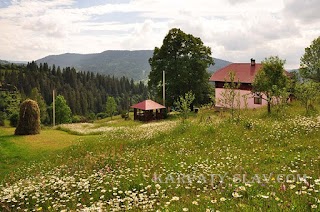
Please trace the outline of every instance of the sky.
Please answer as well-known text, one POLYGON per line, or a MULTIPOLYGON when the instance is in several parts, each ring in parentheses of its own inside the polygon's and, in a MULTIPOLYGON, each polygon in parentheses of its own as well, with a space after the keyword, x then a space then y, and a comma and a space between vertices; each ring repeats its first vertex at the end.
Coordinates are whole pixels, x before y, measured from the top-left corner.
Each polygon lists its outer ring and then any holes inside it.
POLYGON ((46 56, 67 53, 97 53, 107 50, 136 50, 153 49, 161 46, 164 38, 170 29, 179 28, 185 32, 201 38, 205 45, 211 47, 213 57, 235 62, 250 62, 250 58, 255 58, 258 63, 267 57, 274 55, 286 60, 285 68, 290 69, 298 68, 302 56, 306 47, 310 46, 311 42, 320 35, 320 4, 318 0, 167 0, 0 0, 0 59, 14 61, 27 61, 36 60, 46 56))

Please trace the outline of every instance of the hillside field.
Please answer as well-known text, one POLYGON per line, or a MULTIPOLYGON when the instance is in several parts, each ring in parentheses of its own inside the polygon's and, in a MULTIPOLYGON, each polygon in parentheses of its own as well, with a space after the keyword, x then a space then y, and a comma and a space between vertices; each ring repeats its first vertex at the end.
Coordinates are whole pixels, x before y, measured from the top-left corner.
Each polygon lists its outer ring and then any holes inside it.
POLYGON ((122 211, 126 210, 141 211, 293 211, 318 211, 320 207, 320 116, 316 114, 306 117, 303 108, 297 103, 293 103, 279 112, 274 110, 271 116, 266 114, 266 108, 255 110, 241 111, 241 117, 237 122, 231 121, 227 112, 217 112, 204 108, 197 114, 191 114, 188 120, 182 121, 178 115, 171 115, 168 120, 144 124, 130 120, 126 121, 118 117, 100 120, 93 123, 62 125, 54 129, 50 128, 43 129, 40 135, 30 136, 13 136, 14 129, 9 127, 0 127, 0 207, 2 211, 122 211))

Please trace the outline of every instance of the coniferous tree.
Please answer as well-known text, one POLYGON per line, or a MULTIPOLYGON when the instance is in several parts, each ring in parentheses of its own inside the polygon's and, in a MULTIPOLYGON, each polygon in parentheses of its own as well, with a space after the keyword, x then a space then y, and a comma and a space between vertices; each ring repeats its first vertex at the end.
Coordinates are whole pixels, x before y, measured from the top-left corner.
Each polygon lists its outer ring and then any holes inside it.
POLYGON ((30 99, 31 99, 37 102, 40 110, 40 117, 41 123, 47 123, 48 121, 47 105, 46 104, 41 94, 37 88, 33 88, 31 92, 30 99))
MULTIPOLYGON (((7 83, 17 87, 22 99, 33 95, 35 87, 38 91, 39 95, 41 95, 46 105, 52 105, 52 90, 55 89, 57 93, 63 95, 72 112, 74 115, 89 116, 90 113, 100 113, 105 112, 107 97, 110 96, 114 97, 118 103, 118 110, 120 111, 128 109, 128 100, 130 97, 130 105, 134 104, 147 98, 148 96, 148 90, 144 83, 140 82, 136 83, 132 80, 125 77, 119 79, 112 76, 107 76, 100 74, 95 74, 91 72, 77 72, 72 68, 64 68, 62 71, 60 67, 53 66, 52 68, 45 64, 37 65, 34 61, 25 65, 17 65, 11 66, 11 64, 5 65, 1 65, 0 70, 0 78, 7 83)), ((50 119, 52 114, 47 118, 50 119)), ((39 103, 40 109, 42 105, 39 103)), ((52 113, 50 109, 48 112, 52 113)))

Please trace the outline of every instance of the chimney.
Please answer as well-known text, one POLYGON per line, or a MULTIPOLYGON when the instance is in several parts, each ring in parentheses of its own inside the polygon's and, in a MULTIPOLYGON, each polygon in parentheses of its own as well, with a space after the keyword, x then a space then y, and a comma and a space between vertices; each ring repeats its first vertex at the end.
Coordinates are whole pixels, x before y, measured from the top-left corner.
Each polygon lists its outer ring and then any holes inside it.
POLYGON ((255 59, 251 58, 251 66, 255 66, 255 59))

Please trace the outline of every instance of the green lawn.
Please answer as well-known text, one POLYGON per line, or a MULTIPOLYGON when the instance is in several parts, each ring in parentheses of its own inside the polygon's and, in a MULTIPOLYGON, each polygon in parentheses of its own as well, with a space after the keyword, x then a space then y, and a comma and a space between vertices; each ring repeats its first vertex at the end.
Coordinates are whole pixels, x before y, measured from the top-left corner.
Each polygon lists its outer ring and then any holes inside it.
POLYGON ((237 122, 230 121, 229 114, 215 112, 211 110, 201 110, 199 114, 192 115, 189 120, 182 122, 176 118, 166 121, 144 124, 131 121, 125 121, 118 118, 99 121, 85 127, 90 128, 88 135, 71 135, 83 128, 70 126, 66 127, 71 134, 56 130, 45 130, 38 136, 12 137, 12 128, 0 128, 1 153, 1 162, 5 162, 0 173, 4 181, 0 191, 0 204, 4 210, 20 209, 55 210, 128 210, 141 211, 145 210, 176 211, 204 211, 208 210, 233 211, 318 211, 320 206, 320 161, 320 120, 317 116, 311 117, 303 117, 304 111, 298 104, 287 106, 286 112, 274 112, 271 116, 266 114, 265 109, 244 111, 237 122), (105 129, 99 133, 89 133, 93 129, 105 129))
POLYGON ((0 128, 0 181, 9 173, 14 170, 28 163, 36 161, 43 160, 51 156, 56 152, 69 146, 75 143, 80 137, 69 134, 65 132, 54 130, 42 130, 41 134, 37 135, 27 136, 14 136, 14 128, 6 128, 2 127, 4 128, 0 128))

